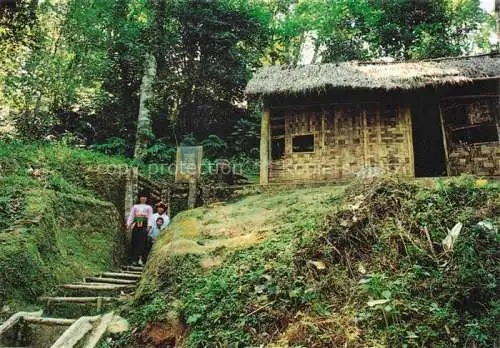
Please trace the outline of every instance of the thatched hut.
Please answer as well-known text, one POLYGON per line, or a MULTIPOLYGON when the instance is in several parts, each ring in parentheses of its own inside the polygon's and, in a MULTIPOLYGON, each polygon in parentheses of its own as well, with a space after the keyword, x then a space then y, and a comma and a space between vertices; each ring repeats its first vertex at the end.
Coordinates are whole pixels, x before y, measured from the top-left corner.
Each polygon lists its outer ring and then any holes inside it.
POLYGON ((453 175, 465 172, 483 175, 500 175, 499 112, 500 55, 486 55, 413 62, 379 63, 353 62, 298 66, 273 66, 263 68, 257 72, 248 84, 246 91, 249 96, 263 98, 264 106, 261 127, 261 183, 276 182, 310 182, 345 178, 370 169, 394 172, 403 176, 432 176, 453 175))

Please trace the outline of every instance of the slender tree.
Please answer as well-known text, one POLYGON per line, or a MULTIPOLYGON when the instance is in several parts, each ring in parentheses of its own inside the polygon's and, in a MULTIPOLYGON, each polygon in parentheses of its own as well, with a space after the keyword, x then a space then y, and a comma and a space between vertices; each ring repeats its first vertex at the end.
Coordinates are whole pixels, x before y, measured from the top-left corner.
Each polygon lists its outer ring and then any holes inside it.
POLYGON ((137 123, 136 138, 134 154, 135 159, 143 160, 146 154, 147 147, 152 136, 151 121, 151 114, 150 105, 153 95, 152 86, 156 75, 157 67, 156 60, 153 54, 147 53, 145 57, 145 63, 141 86, 140 89, 140 102, 137 123))

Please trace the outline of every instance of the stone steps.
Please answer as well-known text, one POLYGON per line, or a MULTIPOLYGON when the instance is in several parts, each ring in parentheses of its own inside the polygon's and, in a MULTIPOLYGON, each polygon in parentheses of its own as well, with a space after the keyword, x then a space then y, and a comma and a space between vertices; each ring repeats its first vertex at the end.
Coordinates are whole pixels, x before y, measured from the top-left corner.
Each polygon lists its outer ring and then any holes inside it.
POLYGON ((68 326, 73 324, 76 320, 77 319, 61 318, 40 317, 34 316, 23 316, 23 321, 26 323, 30 324, 34 324, 50 326, 68 326))
POLYGON ((92 283, 82 282, 74 282, 76 283, 62 284, 58 286, 62 294, 72 294, 71 296, 75 297, 80 296, 86 297, 93 296, 103 296, 110 297, 131 294, 135 291, 136 285, 120 284, 92 283))
POLYGON ((133 266, 127 265, 129 266, 123 266, 122 269, 125 270, 132 271, 136 271, 142 273, 142 272, 144 269, 144 267, 140 266, 133 266))
POLYGON ((101 277, 117 278, 124 279, 129 279, 138 280, 141 278, 141 274, 136 274, 120 272, 104 272, 99 275, 101 277))
POLYGON ((102 302, 123 302, 128 300, 127 297, 104 297, 96 296, 82 297, 84 296, 76 297, 66 297, 42 297, 38 300, 45 302, 64 303, 92 303, 101 301, 102 302))
POLYGON ((55 348, 94 348, 106 332, 111 322, 124 320, 110 312, 93 316, 88 316, 89 311, 96 311, 101 314, 104 307, 115 303, 129 301, 141 277, 143 267, 133 266, 123 266, 122 269, 109 272, 104 272, 91 277, 86 277, 84 281, 65 284, 61 284, 57 287, 64 293, 60 296, 46 296, 38 298, 49 313, 53 305, 64 305, 61 315, 65 317, 44 317, 42 311, 36 312, 19 312, 10 317, 7 321, 0 325, 0 347, 14 346, 19 347, 26 346, 32 347, 39 346, 55 348), (45 337, 43 343, 33 342, 19 342, 20 333, 26 325, 44 333, 49 332, 49 340, 45 337), (81 312, 82 316, 74 318, 66 318, 67 315, 71 316, 81 312), (48 331, 43 327, 49 327, 53 331, 48 331), (11 340, 15 344, 10 344, 11 340))
POLYGON ((129 301, 134 297, 130 296, 116 295, 105 296, 57 296, 43 297, 39 298, 40 304, 42 302, 45 308, 44 313, 50 316, 76 318, 87 315, 96 315, 103 314, 120 304, 129 301))
POLYGON ((85 282, 101 283, 112 284, 133 285, 137 284, 137 280, 121 279, 116 278, 100 277, 87 277, 86 279, 85 277, 85 282))

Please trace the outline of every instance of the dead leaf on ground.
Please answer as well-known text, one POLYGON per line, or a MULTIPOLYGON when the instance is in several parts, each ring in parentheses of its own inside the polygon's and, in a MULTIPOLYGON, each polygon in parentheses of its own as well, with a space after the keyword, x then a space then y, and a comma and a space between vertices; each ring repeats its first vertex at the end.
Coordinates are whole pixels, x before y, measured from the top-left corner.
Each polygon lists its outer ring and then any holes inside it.
POLYGON ((310 260, 309 263, 313 265, 318 270, 322 270, 326 269, 326 264, 322 261, 314 261, 310 260))

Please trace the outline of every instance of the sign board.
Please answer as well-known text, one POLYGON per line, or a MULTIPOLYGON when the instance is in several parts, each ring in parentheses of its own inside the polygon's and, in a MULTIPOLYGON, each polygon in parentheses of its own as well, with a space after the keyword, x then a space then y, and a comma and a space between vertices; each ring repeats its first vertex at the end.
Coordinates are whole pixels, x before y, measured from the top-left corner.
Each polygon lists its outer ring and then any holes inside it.
POLYGON ((181 146, 177 148, 175 181, 178 183, 188 183, 192 179, 199 180, 201 173, 201 167, 203 151, 203 146, 181 146))

